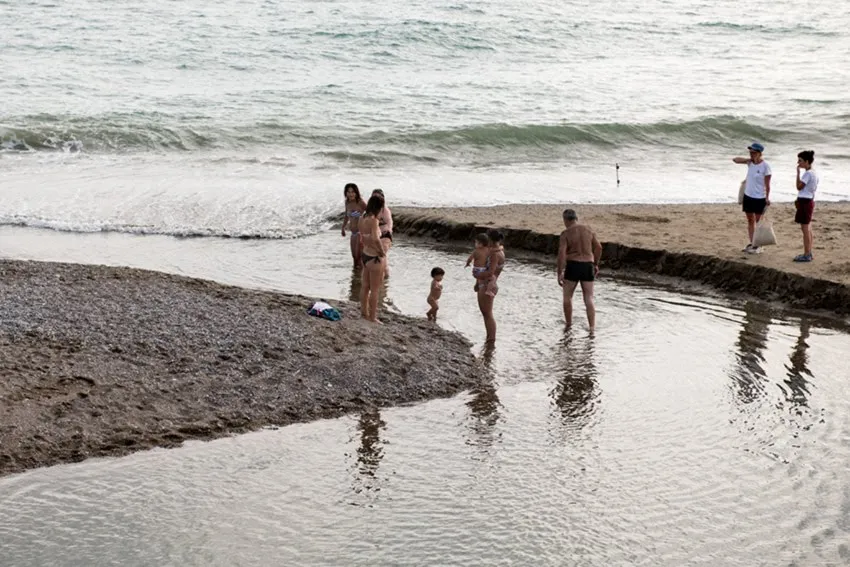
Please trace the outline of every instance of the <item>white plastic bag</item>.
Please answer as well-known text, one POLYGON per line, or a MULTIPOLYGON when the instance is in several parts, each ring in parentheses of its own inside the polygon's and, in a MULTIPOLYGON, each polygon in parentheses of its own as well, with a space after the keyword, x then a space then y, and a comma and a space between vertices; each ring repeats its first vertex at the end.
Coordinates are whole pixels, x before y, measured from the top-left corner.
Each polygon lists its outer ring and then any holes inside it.
POLYGON ((777 241, 776 236, 771 223, 767 218, 763 216, 756 225, 753 238, 753 246, 758 247, 772 245, 776 245, 777 241))
POLYGON ((746 186, 746 179, 741 182, 739 189, 738 198, 738 204, 742 204, 744 198, 746 186))

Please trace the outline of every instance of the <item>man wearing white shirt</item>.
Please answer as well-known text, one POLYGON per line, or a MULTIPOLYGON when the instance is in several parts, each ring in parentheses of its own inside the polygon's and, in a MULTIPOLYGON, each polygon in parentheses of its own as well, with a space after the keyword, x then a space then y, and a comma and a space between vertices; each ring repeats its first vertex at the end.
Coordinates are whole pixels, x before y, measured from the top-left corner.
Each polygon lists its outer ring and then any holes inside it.
POLYGON ((804 253, 795 257, 794 262, 811 262, 813 258, 813 237, 811 229, 811 224, 814 207, 814 200, 819 181, 818 175, 812 168, 814 157, 814 151, 809 150, 798 153, 796 187, 799 193, 795 204, 796 209, 795 222, 801 225, 803 235, 804 253))
POLYGON ((756 224, 764 214, 767 207, 770 203, 769 197, 772 172, 770 165, 761 157, 765 147, 760 143, 754 142, 748 147, 749 157, 733 157, 733 162, 739 164, 748 164, 748 169, 742 207, 747 217, 749 242, 743 250, 748 253, 761 253, 760 248, 753 246, 752 242, 756 224))

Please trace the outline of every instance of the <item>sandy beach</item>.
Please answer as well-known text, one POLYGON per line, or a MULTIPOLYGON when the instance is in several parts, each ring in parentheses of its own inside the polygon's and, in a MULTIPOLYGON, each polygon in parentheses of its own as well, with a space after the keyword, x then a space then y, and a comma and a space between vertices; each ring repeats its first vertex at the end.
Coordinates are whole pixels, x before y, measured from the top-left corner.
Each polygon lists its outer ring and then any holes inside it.
MULTIPOLYGON (((590 224, 602 242, 614 242, 626 246, 673 252, 698 254, 775 269, 808 277, 850 285, 850 202, 817 202, 813 223, 815 260, 810 263, 795 263, 791 260, 803 251, 800 225, 794 224, 794 203, 778 203, 769 207, 768 216, 772 221, 778 242, 776 246, 765 247, 762 255, 744 254, 742 250, 747 241, 746 220, 738 204, 646 205, 619 204, 615 205, 575 205, 581 222, 590 224)), ((490 207, 452 208, 394 208, 395 215, 440 218, 452 222, 526 230, 542 233, 559 234, 563 228, 561 213, 566 205, 510 205, 490 207)))
MULTIPOLYGON (((819 203, 814 224, 814 262, 799 264, 791 260, 803 250, 799 226, 793 223, 793 203, 776 204, 770 211, 779 245, 764 247, 762 254, 745 254, 742 249, 747 241, 745 218, 738 206, 721 204, 647 205, 628 204, 575 206, 581 220, 594 229, 603 245, 602 269, 632 268, 647 273, 680 278, 705 284, 725 292, 744 293, 764 300, 780 302, 790 306, 842 315, 850 314, 850 253, 846 247, 850 233, 850 203, 819 203)), ((558 236, 563 228, 561 214, 566 205, 506 205, 491 207, 450 208, 398 208, 394 210, 396 232, 441 240, 471 241, 474 234, 490 227, 503 229, 507 247, 554 255, 558 250, 558 236)))
POLYGON ((176 446, 188 439, 208 439, 261 428, 336 416, 361 410, 453 395, 477 383, 480 369, 465 338, 422 320, 385 313, 383 326, 362 321, 357 304, 333 301, 344 316, 335 323, 305 314, 313 299, 279 293, 250 290, 150 271, 98 266, 2 260, 0 268, 0 475, 97 456, 116 456, 147 448, 176 446))

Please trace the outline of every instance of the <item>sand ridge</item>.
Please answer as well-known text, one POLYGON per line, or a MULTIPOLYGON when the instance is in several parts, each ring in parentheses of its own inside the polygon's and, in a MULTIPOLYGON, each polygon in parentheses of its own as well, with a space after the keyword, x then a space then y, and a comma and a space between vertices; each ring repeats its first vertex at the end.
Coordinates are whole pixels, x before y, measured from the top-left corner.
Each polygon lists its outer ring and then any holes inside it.
POLYGON ((742 250, 747 242, 746 220, 738 204, 634 204, 584 205, 567 203, 560 205, 502 205, 490 207, 457 207, 435 208, 394 207, 394 215, 441 219, 455 223, 529 230, 544 234, 559 234, 563 228, 561 213, 565 207, 575 208, 582 223, 588 224, 595 230, 600 241, 616 243, 630 247, 705 255, 783 271, 812 278, 850 285, 850 202, 817 202, 812 225, 814 234, 814 261, 810 263, 796 263, 791 260, 803 251, 800 227, 794 223, 794 203, 776 203, 769 208, 767 216, 772 222, 779 244, 764 248, 762 255, 745 254, 742 250))
POLYGON ((361 320, 357 304, 333 302, 343 314, 343 321, 331 322, 306 315, 312 299, 287 294, 238 288, 206 281, 128 268, 4 260, 0 262, 0 475, 97 456, 117 456, 147 448, 176 446, 188 439, 208 439, 251 430, 452 395, 477 384, 482 371, 464 337, 422 320, 382 312, 383 326, 361 320))

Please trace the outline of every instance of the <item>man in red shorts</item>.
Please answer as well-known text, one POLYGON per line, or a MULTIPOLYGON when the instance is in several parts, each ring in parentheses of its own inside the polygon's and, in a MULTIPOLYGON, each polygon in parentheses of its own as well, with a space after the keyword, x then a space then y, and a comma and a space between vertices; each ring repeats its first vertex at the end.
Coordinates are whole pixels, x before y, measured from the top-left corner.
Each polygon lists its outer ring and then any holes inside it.
POLYGON ((583 298, 586 309, 590 332, 595 329, 595 307, 593 297, 594 281, 598 271, 598 265, 601 257, 602 247, 593 231, 588 226, 578 223, 577 213, 572 209, 566 209, 563 213, 565 228, 560 237, 557 270, 558 283, 563 289, 563 307, 567 327, 572 324, 572 298, 577 285, 581 285, 583 298))

